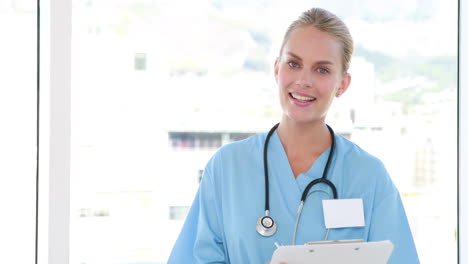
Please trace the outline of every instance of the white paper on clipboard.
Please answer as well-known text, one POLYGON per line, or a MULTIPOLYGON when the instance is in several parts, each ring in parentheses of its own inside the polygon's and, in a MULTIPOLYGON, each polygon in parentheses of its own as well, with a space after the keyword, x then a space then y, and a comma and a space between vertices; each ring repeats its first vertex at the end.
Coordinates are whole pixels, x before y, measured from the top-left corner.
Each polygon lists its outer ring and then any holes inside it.
POLYGON ((272 257, 271 264, 279 264, 283 263, 292 264, 305 264, 316 263, 339 264, 386 264, 393 250, 393 245, 390 241, 386 240, 387 241, 371 242, 345 243, 341 242, 337 243, 331 243, 287 246, 281 246, 275 250, 272 257))

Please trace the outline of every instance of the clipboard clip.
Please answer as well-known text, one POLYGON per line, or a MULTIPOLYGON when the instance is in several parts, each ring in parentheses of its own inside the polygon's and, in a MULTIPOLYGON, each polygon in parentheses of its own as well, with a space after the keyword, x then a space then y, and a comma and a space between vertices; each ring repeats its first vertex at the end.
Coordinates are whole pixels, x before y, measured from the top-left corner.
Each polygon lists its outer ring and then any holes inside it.
POLYGON ((350 240, 329 240, 315 241, 311 241, 304 244, 307 245, 312 245, 329 244, 345 244, 358 243, 362 243, 365 241, 361 239, 352 239, 350 240))

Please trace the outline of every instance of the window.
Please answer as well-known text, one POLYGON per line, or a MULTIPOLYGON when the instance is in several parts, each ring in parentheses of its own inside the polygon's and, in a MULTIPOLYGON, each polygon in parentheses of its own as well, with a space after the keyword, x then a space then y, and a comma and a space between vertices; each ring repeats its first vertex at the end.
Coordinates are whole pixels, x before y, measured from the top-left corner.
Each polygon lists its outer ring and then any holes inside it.
POLYGON ((135 55, 134 66, 135 70, 142 71, 146 70, 146 66, 147 62, 146 54, 144 53, 136 53, 135 55))
MULTIPOLYGON (((100 237, 100 251, 71 249, 72 263, 100 261, 118 249, 111 262, 164 262, 182 224, 168 221, 167 210, 171 206, 190 206, 198 183, 198 174, 215 149, 182 151, 175 153, 173 141, 181 143, 185 132, 192 145, 206 133, 221 133, 221 143, 236 140, 239 126, 251 134, 265 131, 278 119, 279 113, 271 67, 282 33, 289 22, 309 6, 262 2, 255 3, 218 1, 198 3, 181 3, 146 1, 120 1, 116 4, 105 1, 74 1, 73 28, 73 44, 72 153, 72 216, 72 245, 83 245, 80 234, 100 237), (134 192, 136 196, 127 196, 135 207, 148 208, 149 214, 142 219, 128 213, 114 218, 111 209, 108 217, 79 217, 81 208, 91 208, 93 212, 102 209, 99 193, 104 193, 116 201, 125 192, 134 192), (137 243, 118 243, 110 240, 112 228, 121 225, 142 227, 138 231, 146 235, 137 243), (147 57, 152 59, 145 71, 136 71, 136 54, 144 51, 147 57), (153 198, 149 204, 135 198, 140 191, 153 198), (148 237, 165 237, 164 241, 143 241, 148 237), (172 34, 186 29, 189 24, 191 29, 185 34, 172 34), (88 28, 100 28, 97 35, 88 28), (183 124, 187 130, 173 130, 183 124), (265 12, 258 15, 259 4, 265 12), (262 19, 273 23, 257 23, 262 19)), ((402 194, 415 237, 422 263, 453 262, 456 258, 456 100, 456 2, 421 1, 401 2, 350 1, 337 7, 328 2, 316 3, 342 16, 350 27, 357 43, 352 67, 353 85, 330 113, 330 124, 343 134, 383 160, 402 194), (438 251, 431 247, 435 239, 447 248, 438 251)), ((134 234, 125 231, 121 237, 132 238, 134 234)))
POLYGON ((184 220, 187 215, 190 208, 189 206, 170 206, 169 209, 169 219, 172 220, 184 220))
POLYGON ((173 149, 188 149, 192 150, 205 149, 215 149, 219 148, 222 144, 222 133, 216 133, 210 132, 206 133, 188 132, 169 132, 170 144, 173 149))

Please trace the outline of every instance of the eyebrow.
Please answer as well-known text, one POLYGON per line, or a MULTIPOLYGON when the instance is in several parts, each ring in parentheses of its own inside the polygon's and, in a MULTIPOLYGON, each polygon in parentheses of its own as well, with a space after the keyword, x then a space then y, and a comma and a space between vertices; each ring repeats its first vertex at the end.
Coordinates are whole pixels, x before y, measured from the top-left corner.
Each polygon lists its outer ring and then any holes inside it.
MULTIPOLYGON (((314 63, 315 64, 325 64, 331 65, 335 64, 331 61, 325 60, 321 60, 314 63)), ((300 61, 302 61, 302 58, 299 56, 291 52, 287 52, 288 55, 300 61)))

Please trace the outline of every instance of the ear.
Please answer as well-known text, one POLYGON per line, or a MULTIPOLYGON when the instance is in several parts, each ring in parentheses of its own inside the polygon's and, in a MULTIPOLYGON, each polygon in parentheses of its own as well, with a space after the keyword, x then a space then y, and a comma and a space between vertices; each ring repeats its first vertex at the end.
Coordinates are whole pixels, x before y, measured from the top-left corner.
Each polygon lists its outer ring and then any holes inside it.
POLYGON ((276 58, 274 65, 274 74, 276 82, 278 83, 278 79, 279 65, 279 58, 276 58))
POLYGON ((346 73, 343 77, 341 81, 340 85, 336 93, 336 97, 340 97, 342 94, 346 92, 350 84, 351 80, 351 75, 348 73, 346 73))

